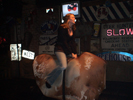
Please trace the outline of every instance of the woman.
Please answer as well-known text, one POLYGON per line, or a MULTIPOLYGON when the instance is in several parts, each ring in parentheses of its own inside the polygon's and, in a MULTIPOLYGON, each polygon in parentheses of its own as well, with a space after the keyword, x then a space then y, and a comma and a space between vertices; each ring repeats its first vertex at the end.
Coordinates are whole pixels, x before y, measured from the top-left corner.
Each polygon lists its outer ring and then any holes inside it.
POLYGON ((57 41, 55 47, 55 54, 60 63, 60 66, 52 71, 48 76, 46 80, 47 80, 46 85, 49 89, 51 86, 62 72, 62 71, 66 69, 67 65, 67 56, 74 58, 77 58, 76 44, 75 41, 75 29, 76 31, 75 22, 75 16, 72 14, 67 14, 64 18, 64 23, 59 26, 58 32, 58 36, 57 41))

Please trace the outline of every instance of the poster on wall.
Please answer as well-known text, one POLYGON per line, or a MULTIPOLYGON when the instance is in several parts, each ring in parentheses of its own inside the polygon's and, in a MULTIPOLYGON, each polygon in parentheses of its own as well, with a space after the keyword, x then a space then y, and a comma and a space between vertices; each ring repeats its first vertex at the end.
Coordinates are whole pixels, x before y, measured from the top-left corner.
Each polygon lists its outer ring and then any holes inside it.
POLYGON ((39 54, 48 54, 53 55, 54 53, 54 45, 41 45, 43 46, 39 46, 39 54))
POLYGON ((100 23, 94 23, 94 30, 95 30, 94 35, 96 38, 99 34, 100 28, 100 23))
POLYGON ((41 31, 46 34, 53 34, 58 28, 58 23, 55 21, 51 20, 49 21, 45 21, 41 26, 41 31))
POLYGON ((102 24, 101 29, 101 46, 104 52, 105 51, 120 51, 133 52, 133 22, 121 22, 117 23, 110 23, 102 24))
POLYGON ((54 53, 54 46, 56 42, 57 38, 57 35, 41 35, 39 39, 39 54, 49 54, 53 55, 54 53))
POLYGON ((101 52, 100 49, 101 51, 100 46, 100 39, 98 38, 96 39, 92 39, 90 43, 90 52, 94 54, 100 53, 101 52))
POLYGON ((41 35, 39 38, 39 45, 54 45, 56 41, 57 37, 57 35, 41 35))

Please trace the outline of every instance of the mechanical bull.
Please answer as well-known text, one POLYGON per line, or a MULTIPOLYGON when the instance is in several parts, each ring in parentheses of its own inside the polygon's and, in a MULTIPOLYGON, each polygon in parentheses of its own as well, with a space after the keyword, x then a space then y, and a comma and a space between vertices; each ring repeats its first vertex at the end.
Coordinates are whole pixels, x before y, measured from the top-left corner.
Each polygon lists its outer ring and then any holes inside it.
MULTIPOLYGON (((70 59, 72 60, 68 61, 68 66, 66 69, 65 76, 65 96, 66 100, 94 100, 98 99, 99 96, 106 86, 106 64, 104 60, 95 55, 88 52, 83 52, 79 57, 75 59, 70 59)), ((51 88, 47 88, 45 82, 46 84, 46 78, 49 73, 59 65, 59 62, 51 56, 47 54, 40 54, 42 55, 38 55, 34 60, 33 65, 33 70, 36 81, 37 84, 44 96, 51 97, 60 100, 62 100, 62 87, 63 71, 62 73, 57 79, 54 83, 51 88)))

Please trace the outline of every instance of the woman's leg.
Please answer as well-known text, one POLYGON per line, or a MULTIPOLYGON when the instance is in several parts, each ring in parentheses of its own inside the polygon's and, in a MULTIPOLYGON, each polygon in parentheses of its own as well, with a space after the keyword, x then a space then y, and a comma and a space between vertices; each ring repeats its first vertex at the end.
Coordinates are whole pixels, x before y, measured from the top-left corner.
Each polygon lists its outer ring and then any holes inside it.
POLYGON ((64 52, 55 52, 55 56, 56 55, 58 60, 60 64, 58 67, 59 68, 54 69, 49 75, 48 73, 47 81, 51 86, 62 72, 65 68, 66 70, 67 64, 67 60, 66 56, 64 52))

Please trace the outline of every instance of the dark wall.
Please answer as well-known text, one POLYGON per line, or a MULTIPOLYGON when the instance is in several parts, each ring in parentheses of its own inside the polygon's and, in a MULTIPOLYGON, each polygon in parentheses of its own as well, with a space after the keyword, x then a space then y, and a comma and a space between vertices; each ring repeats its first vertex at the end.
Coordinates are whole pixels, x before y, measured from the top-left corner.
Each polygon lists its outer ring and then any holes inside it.
POLYGON ((4 0, 2 1, 3 3, 3 10, 5 15, 7 16, 20 17, 22 16, 22 2, 19 0, 4 0))

